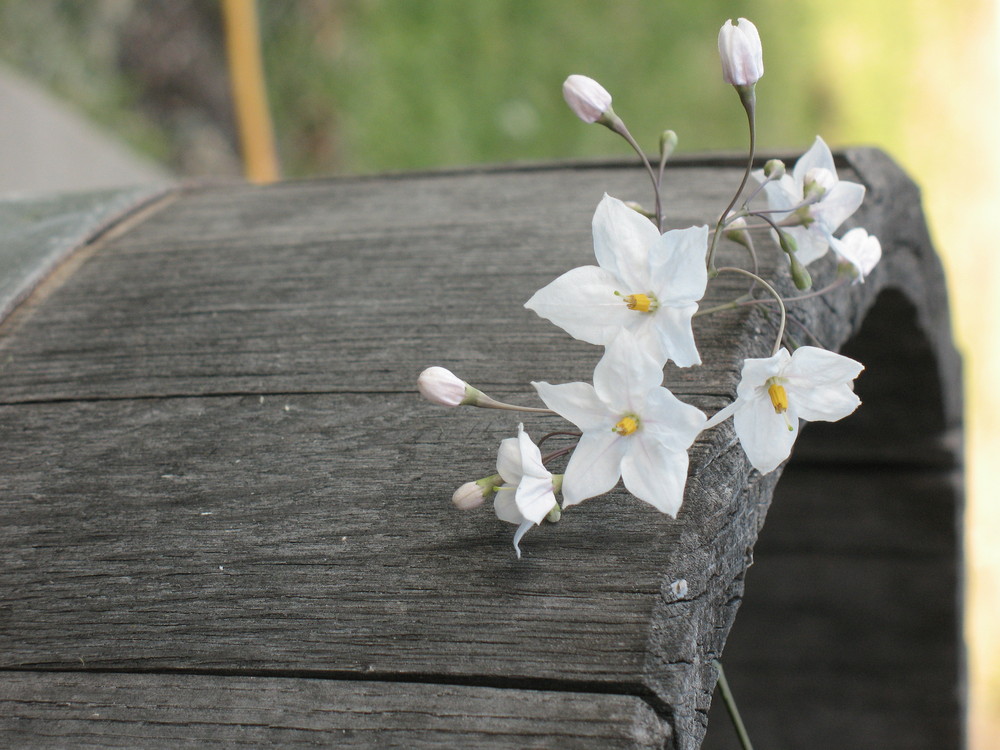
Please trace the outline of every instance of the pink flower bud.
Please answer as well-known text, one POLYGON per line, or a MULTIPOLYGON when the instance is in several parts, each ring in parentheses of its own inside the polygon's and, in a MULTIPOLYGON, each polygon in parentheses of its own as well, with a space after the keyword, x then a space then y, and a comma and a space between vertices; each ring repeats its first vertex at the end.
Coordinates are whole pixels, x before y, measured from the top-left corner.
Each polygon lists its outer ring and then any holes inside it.
POLYGON ((417 383, 420 393, 428 400, 434 403, 446 406, 458 406, 466 400, 467 394, 467 384, 444 367, 434 366, 426 369, 419 375, 417 383))
POLYGON ((764 72, 761 41, 757 30, 753 23, 744 18, 739 18, 736 24, 729 20, 720 29, 718 44, 722 64, 724 81, 735 86, 749 86, 755 84, 762 76, 764 72))
POLYGON ((568 105, 579 118, 587 123, 593 123, 600 119, 611 108, 612 98, 609 92, 595 80, 582 75, 570 75, 563 84, 563 95, 568 105))
POLYGON ((483 488, 479 482, 467 482, 458 488, 453 495, 452 500, 453 504, 460 510, 469 510, 482 505, 485 499, 485 494, 483 488))

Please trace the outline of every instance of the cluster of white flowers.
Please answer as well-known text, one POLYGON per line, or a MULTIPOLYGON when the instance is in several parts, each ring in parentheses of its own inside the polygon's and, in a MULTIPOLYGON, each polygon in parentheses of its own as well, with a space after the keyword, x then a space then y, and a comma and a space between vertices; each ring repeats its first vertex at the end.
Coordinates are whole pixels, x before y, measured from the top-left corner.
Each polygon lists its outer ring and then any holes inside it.
MULTIPOLYGON (((750 464, 763 474, 774 470, 790 455, 801 421, 836 421, 853 412, 860 403, 852 386, 863 365, 831 351, 790 341, 784 329, 786 303, 863 281, 882 256, 878 240, 859 227, 838 238, 833 234, 862 203, 865 187, 838 178, 832 154, 820 137, 789 171, 775 159, 754 171, 752 145, 743 182, 711 231, 708 225, 663 231, 659 189, 664 167, 677 139, 670 130, 661 137, 661 158, 657 174, 611 107, 612 97, 596 80, 572 74, 562 88, 567 103, 583 122, 603 124, 634 146, 653 180, 656 211, 647 213, 606 194, 597 207, 592 224, 596 264, 571 269, 534 294, 525 305, 576 338, 606 348, 589 383, 531 383, 547 409, 512 406, 490 398, 441 367, 427 368, 417 380, 423 396, 446 406, 467 405, 557 414, 578 427, 578 431, 552 433, 535 444, 519 424, 517 435, 500 443, 496 474, 460 486, 452 500, 461 509, 476 507, 492 495, 497 518, 518 525, 513 544, 520 558, 520 539, 533 525, 558 520, 564 509, 611 490, 621 481, 631 494, 674 518, 682 505, 688 470, 688 451, 698 435, 730 418, 750 464), (756 284, 741 298, 704 312, 750 304, 773 304, 781 311, 781 325, 768 357, 745 359, 735 400, 710 419, 696 407, 682 402, 662 385, 667 362, 684 368, 701 364, 692 322, 710 281, 722 272, 741 273, 756 284), (838 260, 838 280, 825 289, 785 299, 753 271, 736 267, 716 268, 715 255, 720 238, 727 237, 746 248, 756 269, 757 257, 750 234, 757 228, 772 236, 788 260, 790 276, 799 290, 809 290, 812 280, 806 268, 832 250, 838 260), (575 442, 544 457, 538 445, 554 435, 572 437, 575 442), (569 453, 563 474, 552 474, 546 465, 569 453), (749 203, 762 191, 767 200, 767 209, 753 209, 749 203), (740 203, 750 176, 760 184, 740 203)), ((764 72, 760 37, 754 25, 743 18, 723 25, 718 38, 724 80, 735 87, 746 110, 754 143, 755 85, 764 72)))

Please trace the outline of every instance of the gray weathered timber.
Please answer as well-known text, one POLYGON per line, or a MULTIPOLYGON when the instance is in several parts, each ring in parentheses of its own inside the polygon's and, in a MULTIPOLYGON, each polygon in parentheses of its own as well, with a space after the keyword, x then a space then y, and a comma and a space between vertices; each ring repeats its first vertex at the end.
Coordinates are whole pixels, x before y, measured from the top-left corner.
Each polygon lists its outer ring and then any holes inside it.
MULTIPOLYGON (((16 720, 0 724, 0 739, 11 738, 71 690, 88 706, 122 685, 137 691, 114 720, 139 723, 166 700, 170 725, 201 725, 194 690, 269 702, 279 692, 315 719, 331 700, 347 708, 315 736, 322 745, 346 729, 359 745, 379 746, 379 725, 404 747, 402 700, 412 700, 415 734, 428 721, 487 740, 453 740, 454 746, 523 747, 524 723, 507 721, 530 696, 553 708, 535 727, 575 747, 656 747, 669 733, 680 750, 699 747, 715 681, 711 660, 721 654, 747 585, 750 636, 726 655, 730 678, 758 713, 757 728, 778 743, 841 748, 845 731, 872 747, 892 747, 893 729, 927 714, 925 702, 903 700, 898 690, 938 695, 934 720, 918 737, 900 736, 895 747, 961 746, 960 559, 960 394, 943 284, 912 183, 879 152, 857 151, 841 156, 842 177, 864 181, 870 196, 856 221, 880 237, 887 257, 866 283, 796 305, 792 315, 831 349, 845 346, 870 366, 857 385, 865 406, 843 424, 810 426, 790 465, 786 506, 816 486, 827 488, 775 537, 775 573, 760 575, 760 608, 754 612, 754 546, 780 475, 752 472, 728 424, 705 434, 692 451, 687 498, 675 521, 618 491, 569 510, 560 524, 530 531, 519 562, 511 549, 512 529, 486 509, 459 514, 447 500, 458 484, 493 472, 496 444, 516 430, 517 415, 435 407, 418 399, 413 382, 425 365, 440 364, 503 399, 535 404, 528 381, 589 380, 599 354, 522 308, 524 299, 564 270, 593 261, 589 219, 603 192, 644 200, 642 171, 622 164, 565 165, 184 190, 133 225, 90 244, 77 270, 44 284, 0 327, 0 585, 0 665, 5 697, 30 690, 32 700, 3 705, 16 720), (776 705, 753 685, 756 668, 785 689, 790 704, 776 705), (872 609, 863 649, 840 622, 872 609), (874 702, 823 702, 858 685, 874 702), (769 640, 765 631, 786 632, 791 649, 769 640), (688 593, 678 598, 669 585, 682 578, 688 593), (912 572, 924 588, 900 587, 912 572), (796 544, 796 526, 815 524, 796 544)), ((776 321, 764 309, 747 307, 697 319, 696 332, 704 367, 667 370, 666 385, 709 413, 731 400, 743 357, 768 355, 776 321)), ((712 222, 740 178, 737 160, 679 161, 667 184, 670 225, 712 222)), ((234 745, 246 738, 244 719, 219 716, 210 737, 234 745)), ((721 276, 704 305, 727 301, 744 290, 741 280, 721 276)), ((80 729, 71 711, 53 726, 53 745, 66 744, 80 729)), ((536 436, 559 421, 534 415, 524 425, 536 436)), ((817 288, 833 277, 832 264, 814 266, 817 288)), ((253 744, 284 744, 279 734, 258 733, 253 744)), ((110 725, 93 742, 116 742, 110 725)))
POLYGON ((356 681, 163 674, 156 675, 7 673, 0 681, 0 733, 7 746, 53 747, 152 748, 202 747, 222 741, 227 747, 307 747, 427 749, 453 747, 507 750, 592 747, 658 750, 669 737, 663 724, 646 702, 632 696, 360 680, 356 681))

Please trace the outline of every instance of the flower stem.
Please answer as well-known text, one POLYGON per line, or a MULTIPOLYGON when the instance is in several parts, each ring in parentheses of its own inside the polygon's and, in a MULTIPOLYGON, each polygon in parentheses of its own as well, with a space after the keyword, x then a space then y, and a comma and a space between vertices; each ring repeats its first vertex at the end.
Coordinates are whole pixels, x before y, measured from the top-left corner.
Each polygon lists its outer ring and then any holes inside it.
POLYGON ((753 750, 752 745, 731 691, 722 666, 721 662, 717 660, 713 660, 713 666, 717 669, 718 679, 717 683, 725 705, 743 750, 753 750))
POLYGON ((771 356, 776 355, 781 346, 781 341, 784 335, 786 320, 786 309, 782 298, 778 292, 767 282, 758 275, 744 269, 736 267, 723 267, 718 269, 716 273, 728 272, 732 272, 741 274, 759 283, 774 297, 778 304, 780 312, 780 321, 778 334, 772 351, 771 356))
POLYGON ((746 185, 751 174, 755 153, 756 139, 755 116, 755 102, 752 94, 746 99, 741 93, 741 100, 747 115, 749 131, 749 155, 747 165, 740 184, 732 199, 718 220, 706 261, 710 276, 714 276, 718 271, 714 266, 714 258, 720 234, 730 212, 736 204, 746 185))
POLYGON ((490 408, 504 410, 526 412, 551 415, 555 415, 557 413, 545 408, 522 406, 510 404, 498 401, 487 395, 481 394, 473 405, 482 408, 490 408))
POLYGON ((612 130, 622 136, 639 156, 652 182, 655 204, 655 222, 658 232, 663 233, 662 206, 660 195, 660 181, 657 177, 648 158, 634 138, 620 117, 615 117, 609 126, 612 130))

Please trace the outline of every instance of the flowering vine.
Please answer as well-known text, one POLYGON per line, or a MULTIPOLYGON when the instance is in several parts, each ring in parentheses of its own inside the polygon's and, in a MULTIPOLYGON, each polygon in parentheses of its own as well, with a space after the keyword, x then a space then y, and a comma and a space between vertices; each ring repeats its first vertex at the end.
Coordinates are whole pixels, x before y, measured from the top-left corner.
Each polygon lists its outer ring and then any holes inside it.
POLYGON ((648 211, 605 194, 592 217, 596 263, 567 271, 530 297, 524 305, 577 339, 606 348, 589 383, 531 383, 545 407, 523 407, 494 400, 442 367, 430 367, 417 378, 421 395, 437 404, 535 412, 565 419, 574 426, 532 441, 522 427, 499 445, 496 473, 461 485, 452 497, 456 508, 469 511, 491 498, 498 519, 517 525, 513 545, 519 558, 522 537, 533 525, 558 521, 567 508, 612 490, 620 481, 632 495, 674 518, 682 506, 688 469, 688 451, 699 434, 729 419, 751 466, 763 474, 773 471, 790 456, 801 421, 836 421, 853 412, 860 403, 852 386, 863 365, 839 354, 799 342, 785 330, 786 303, 826 293, 846 283, 862 283, 881 258, 880 242, 860 227, 836 237, 836 232, 863 202, 865 187, 839 178, 831 152, 819 136, 789 172, 778 159, 754 170, 756 134, 756 84, 765 71, 759 32, 751 22, 742 18, 724 23, 717 38, 724 81, 735 88, 747 117, 749 136, 748 160, 741 182, 711 230, 708 225, 666 229, 660 191, 664 171, 678 138, 668 129, 660 137, 659 161, 655 169, 612 106, 612 95, 594 79, 572 74, 563 84, 563 97, 582 122, 601 124, 626 140, 639 156, 652 183, 654 206, 648 211), (710 418, 679 399, 663 383, 665 363, 686 367, 701 365, 693 323, 696 317, 751 303, 773 305, 779 312, 778 332, 768 352, 744 361, 735 400, 710 418), (784 298, 772 283, 758 275, 759 259, 753 236, 759 230, 771 238, 801 296, 784 298), (738 299, 706 309, 699 307, 710 282, 723 273, 745 277, 749 290, 738 299), (814 292, 809 267, 830 252, 837 265, 838 281, 814 292), (749 267, 716 265, 717 249, 724 238, 746 249, 749 267), (555 435, 572 442, 543 456, 540 445, 555 435), (550 471, 557 461, 564 466, 561 474, 550 471), (767 207, 754 204, 759 195, 767 207))

